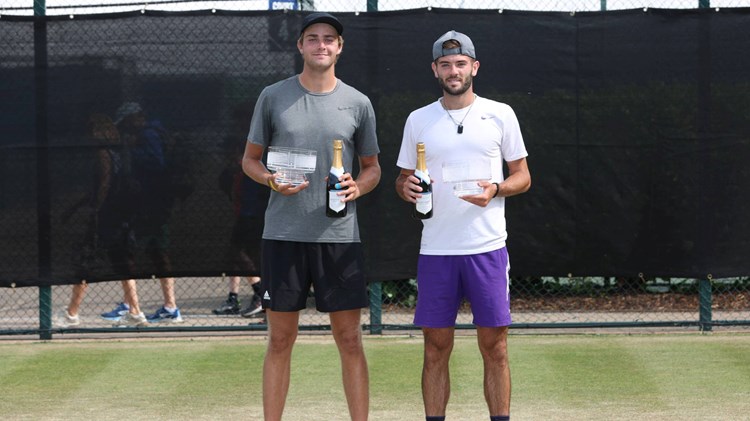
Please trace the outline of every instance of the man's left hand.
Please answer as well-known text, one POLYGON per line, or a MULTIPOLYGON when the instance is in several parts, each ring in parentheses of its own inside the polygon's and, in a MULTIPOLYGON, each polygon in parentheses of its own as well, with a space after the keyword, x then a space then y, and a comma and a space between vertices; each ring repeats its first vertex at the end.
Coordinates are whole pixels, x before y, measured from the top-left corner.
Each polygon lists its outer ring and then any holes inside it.
POLYGON ((497 191, 497 186, 491 182, 487 181, 479 181, 478 185, 483 188, 483 192, 478 194, 472 195, 468 195, 460 196, 460 198, 468 202, 481 207, 486 207, 495 196, 497 191))

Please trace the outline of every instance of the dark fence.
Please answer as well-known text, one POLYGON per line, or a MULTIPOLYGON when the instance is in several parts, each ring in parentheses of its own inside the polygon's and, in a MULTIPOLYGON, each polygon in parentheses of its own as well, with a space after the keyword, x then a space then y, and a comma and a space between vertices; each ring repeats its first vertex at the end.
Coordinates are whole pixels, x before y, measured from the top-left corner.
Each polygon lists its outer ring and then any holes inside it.
MULTIPOLYGON (((420 226, 393 190, 401 131, 408 113, 441 95, 429 67, 431 42, 450 28, 472 35, 481 64, 475 90, 482 96, 509 103, 517 112, 527 145, 534 186, 529 193, 507 201, 513 279, 528 292, 548 279, 594 276, 617 281, 676 277, 702 279, 747 276, 750 247, 750 168, 750 83, 747 78, 750 9, 644 10, 574 13, 429 9, 425 10, 338 15, 346 28, 346 41, 337 76, 369 95, 376 109, 383 175, 381 185, 360 203, 360 219, 370 281, 405 281, 414 277, 420 226)), ((301 64, 294 44, 303 14, 296 12, 241 12, 211 11, 172 13, 146 11, 113 15, 30 17, 1 16, 0 23, 0 209, 0 287, 38 286, 116 280, 132 274, 136 277, 215 277, 224 274, 249 274, 231 254, 230 237, 237 218, 226 185, 227 173, 236 170, 236 152, 243 144, 255 100, 264 86, 298 72, 301 64), (90 137, 90 115, 102 113, 116 120, 116 111, 124 102, 138 102, 156 129, 168 133, 167 166, 140 184, 151 188, 151 199, 137 209, 143 219, 163 222, 169 233, 159 233, 169 256, 169 265, 152 257, 137 237, 139 251, 133 271, 113 265, 92 246, 91 232, 100 140, 90 137)))

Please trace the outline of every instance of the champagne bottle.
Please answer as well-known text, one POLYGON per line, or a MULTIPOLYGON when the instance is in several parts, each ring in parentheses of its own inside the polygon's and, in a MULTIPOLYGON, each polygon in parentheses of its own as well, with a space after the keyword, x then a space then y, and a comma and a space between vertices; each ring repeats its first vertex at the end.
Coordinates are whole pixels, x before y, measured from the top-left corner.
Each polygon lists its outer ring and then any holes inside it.
POLYGON ((432 187, 426 163, 425 150, 425 146, 423 142, 419 142, 417 145, 417 163, 414 175, 420 180, 419 186, 422 188, 421 197, 417 199, 413 215, 418 219, 428 219, 432 217, 433 213, 433 208, 432 187))
POLYGON ((347 212, 347 204, 342 201, 343 197, 336 194, 344 190, 339 183, 339 177, 344 174, 343 161, 343 140, 333 140, 333 159, 328 177, 327 187, 326 216, 338 218, 346 216, 347 212))

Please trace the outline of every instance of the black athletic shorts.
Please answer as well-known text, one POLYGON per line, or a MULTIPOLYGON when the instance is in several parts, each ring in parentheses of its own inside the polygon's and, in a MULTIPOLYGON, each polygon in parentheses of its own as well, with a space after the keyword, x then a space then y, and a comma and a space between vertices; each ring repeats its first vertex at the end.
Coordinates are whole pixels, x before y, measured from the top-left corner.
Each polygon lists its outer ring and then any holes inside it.
POLYGON ((306 306, 306 301, 312 284, 314 291, 317 311, 331 312, 363 308, 369 305, 366 282, 363 271, 363 256, 361 243, 310 243, 270 240, 264 239, 262 243, 261 288, 263 308, 275 311, 288 312, 303 310, 306 306))

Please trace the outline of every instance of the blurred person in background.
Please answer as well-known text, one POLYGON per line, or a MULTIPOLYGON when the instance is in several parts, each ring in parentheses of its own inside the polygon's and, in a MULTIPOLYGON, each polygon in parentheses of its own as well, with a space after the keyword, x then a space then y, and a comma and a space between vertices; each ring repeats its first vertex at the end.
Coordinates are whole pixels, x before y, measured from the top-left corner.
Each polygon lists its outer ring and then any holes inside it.
MULTIPOLYGON (((138 247, 144 250, 153 265, 153 269, 159 278, 164 304, 152 314, 145 318, 150 323, 178 323, 184 321, 176 303, 174 278, 158 275, 171 272, 171 261, 168 253, 169 243, 169 219, 177 196, 171 188, 169 168, 171 155, 169 155, 172 139, 168 132, 158 120, 147 120, 145 112, 139 104, 134 102, 126 102, 117 109, 114 121, 119 130, 124 144, 130 152, 132 175, 139 188, 136 213, 133 224, 134 231, 138 247)), ((101 317, 116 321, 115 326, 131 326, 144 324, 141 319, 131 317, 133 310, 126 301, 101 317)), ((131 285, 135 296, 135 281, 131 285)))
MULTIPOLYGON (((70 302, 57 321, 58 327, 72 327, 80 324, 79 310, 87 288, 86 278, 90 277, 91 271, 110 263, 113 272, 121 274, 131 274, 135 269, 135 235, 133 229, 133 221, 136 210, 134 204, 138 194, 138 187, 132 178, 129 149, 122 143, 119 131, 110 117, 101 113, 94 113, 88 119, 87 132, 95 147, 94 174, 91 192, 63 216, 64 222, 84 203, 90 211, 82 252, 78 264, 79 275, 84 281, 73 285, 70 302)), ((117 320, 128 314, 135 324, 144 324, 146 320, 139 307, 135 281, 131 279, 122 281, 124 294, 122 306, 125 311, 117 314, 117 320)))
MULTIPOLYGON (((227 165, 219 177, 219 187, 227 196, 232 204, 235 221, 230 241, 230 254, 229 258, 233 265, 231 269, 257 275, 245 276, 253 292, 249 304, 243 309, 239 297, 241 276, 233 276, 228 279, 229 293, 227 298, 213 313, 219 315, 240 315, 247 318, 259 318, 262 322, 266 318, 261 304, 260 280, 260 254, 264 220, 266 207, 268 203, 269 189, 260 185, 243 173, 242 166, 242 158, 244 151, 244 143, 237 142, 234 136, 225 142, 227 157, 227 165)), ((242 109, 242 120, 246 119, 246 110, 242 109)))

